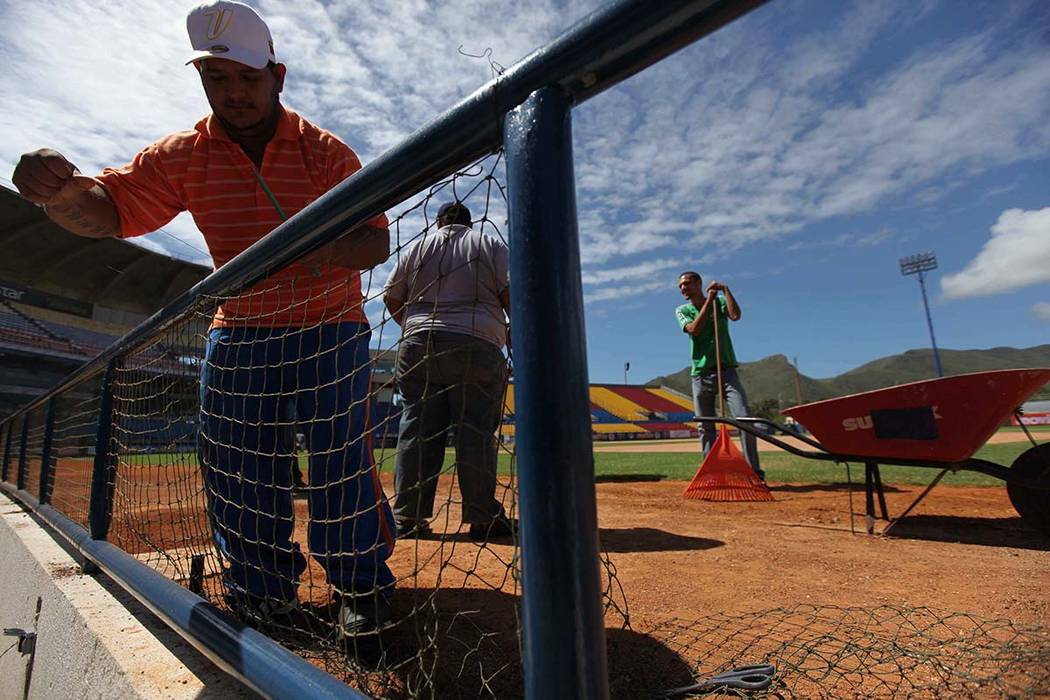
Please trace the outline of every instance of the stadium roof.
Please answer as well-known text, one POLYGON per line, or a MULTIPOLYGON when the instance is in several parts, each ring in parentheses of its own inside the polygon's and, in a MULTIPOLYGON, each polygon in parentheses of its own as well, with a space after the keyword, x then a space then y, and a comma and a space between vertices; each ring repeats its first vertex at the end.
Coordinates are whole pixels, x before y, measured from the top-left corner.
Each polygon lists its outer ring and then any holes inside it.
POLYGON ((71 298, 85 300, 109 308, 143 314, 151 314, 211 273, 211 268, 160 254, 124 240, 83 238, 67 232, 49 219, 40 208, 13 190, 0 186, 0 247, 5 253, 0 259, 0 280, 71 298))

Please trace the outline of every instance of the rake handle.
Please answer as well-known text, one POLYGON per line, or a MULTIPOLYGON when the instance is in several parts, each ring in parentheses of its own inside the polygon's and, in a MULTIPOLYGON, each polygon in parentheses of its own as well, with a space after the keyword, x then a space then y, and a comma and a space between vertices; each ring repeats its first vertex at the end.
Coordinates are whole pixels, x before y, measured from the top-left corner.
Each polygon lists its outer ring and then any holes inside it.
POLYGON ((713 332, 715 341, 716 359, 716 371, 718 386, 718 391, 720 412, 722 417, 726 417, 726 413, 724 391, 722 376, 718 321, 718 296, 717 292, 713 300, 712 313, 713 332))

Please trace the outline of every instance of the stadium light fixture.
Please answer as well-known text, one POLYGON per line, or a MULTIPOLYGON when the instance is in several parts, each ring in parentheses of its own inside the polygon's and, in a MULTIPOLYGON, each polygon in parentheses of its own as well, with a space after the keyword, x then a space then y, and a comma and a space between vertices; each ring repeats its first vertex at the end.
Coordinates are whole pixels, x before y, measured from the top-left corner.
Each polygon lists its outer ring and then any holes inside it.
POLYGON ((917 275, 921 290, 925 313, 932 346, 935 370, 938 377, 942 377, 943 373, 933 327, 931 314, 929 309, 925 283, 925 273, 938 268, 936 256, 931 250, 918 254, 900 258, 899 262, 901 274, 905 276, 913 274, 917 275))

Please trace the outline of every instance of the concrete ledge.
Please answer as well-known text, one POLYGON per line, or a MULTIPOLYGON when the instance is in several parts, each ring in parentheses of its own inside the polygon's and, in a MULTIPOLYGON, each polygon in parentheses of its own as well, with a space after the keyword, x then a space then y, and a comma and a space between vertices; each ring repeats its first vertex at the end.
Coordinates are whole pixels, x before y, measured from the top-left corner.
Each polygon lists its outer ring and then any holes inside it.
POLYGON ((98 579, 82 574, 79 565, 37 520, 4 494, 0 494, 0 625, 37 632, 35 653, 19 654, 16 637, 0 637, 0 698, 140 698, 144 699, 255 698, 254 694, 218 669, 115 584, 101 575, 98 579))

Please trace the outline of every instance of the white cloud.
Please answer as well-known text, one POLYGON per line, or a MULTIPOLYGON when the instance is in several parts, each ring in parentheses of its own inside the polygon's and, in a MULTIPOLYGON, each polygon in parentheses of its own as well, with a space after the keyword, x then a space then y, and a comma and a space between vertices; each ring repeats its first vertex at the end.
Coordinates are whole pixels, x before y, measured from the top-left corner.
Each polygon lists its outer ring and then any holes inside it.
POLYGON ((842 233, 830 238, 798 241, 788 246, 788 250, 836 249, 847 248, 864 248, 879 245, 893 238, 894 232, 887 227, 874 232, 861 234, 855 233, 842 233))
MULTIPOLYGON (((852 3, 770 4, 574 110, 574 144, 582 260, 589 304, 645 292, 643 271, 675 259, 690 267, 724 262, 758 242, 790 235, 796 249, 876 245, 880 234, 814 234, 811 224, 876 211, 890 202, 934 206, 967 178, 1050 151, 1050 54, 1037 31, 1015 31, 1009 22, 989 24, 968 34, 947 35, 929 25, 934 2, 856 0, 852 3)), ((488 60, 463 56, 457 48, 479 55, 491 47, 493 59, 507 67, 600 4, 600 0, 513 2, 498 0, 324 3, 257 0, 274 33, 278 57, 290 67, 284 102, 348 141, 367 163, 492 77, 488 60)), ((187 128, 208 110, 193 69, 185 67, 184 5, 166 0, 108 0, 102 5, 64 0, 0 4, 0 89, 7 97, 0 107, 0 174, 8 176, 20 152, 48 145, 64 152, 86 172, 125 162, 143 145, 170 131, 187 128)), ((173 237, 157 233, 143 241, 171 254, 199 260, 204 246, 191 221, 181 217, 166 228, 173 237)), ((506 212, 498 195, 492 219, 502 224, 506 212)), ((1015 17, 1037 2, 1003 9, 1015 17)))
MULTIPOLYGON (((916 204, 936 204, 966 178, 1002 165, 1044 156, 1050 148, 1050 55, 1037 35, 1011 35, 1009 52, 993 26, 978 34, 914 43, 900 42, 892 55, 882 51, 883 41, 922 20, 932 3, 851 3, 838 19, 813 30, 781 24, 789 18, 770 5, 766 21, 735 24, 581 108, 577 121, 580 200, 593 208, 583 232, 583 260, 596 265, 643 250, 663 256, 690 248, 728 256, 750 244, 796 232, 827 219, 876 212, 891 199, 898 208, 912 197, 916 204), (675 230, 637 232, 653 211, 676 222, 675 230)), ((832 247, 849 244, 847 239, 798 239, 798 247, 832 247)))
POLYGON ((1050 206, 1039 210, 1029 211, 1014 209, 1004 211, 991 229, 991 237, 974 259, 962 271, 944 277, 941 282, 944 299, 958 299, 978 297, 1013 291, 1029 285, 1050 281, 1050 206))
POLYGON ((1033 313, 1041 320, 1050 321, 1050 302, 1040 302, 1033 305, 1032 308, 1033 313))
POLYGON ((665 280, 658 280, 645 283, 611 286, 604 287, 596 291, 585 292, 585 303, 591 303, 601 301, 607 301, 637 296, 645 293, 667 289, 672 286, 665 280))
POLYGON ((582 280, 584 285, 594 285, 612 282, 620 282, 628 280, 651 278, 655 275, 664 277, 669 270, 676 270, 684 264, 679 260, 674 258, 666 258, 643 262, 637 265, 618 268, 611 268, 600 270, 588 270, 583 273, 582 280))

